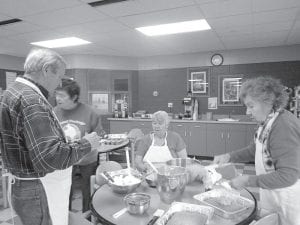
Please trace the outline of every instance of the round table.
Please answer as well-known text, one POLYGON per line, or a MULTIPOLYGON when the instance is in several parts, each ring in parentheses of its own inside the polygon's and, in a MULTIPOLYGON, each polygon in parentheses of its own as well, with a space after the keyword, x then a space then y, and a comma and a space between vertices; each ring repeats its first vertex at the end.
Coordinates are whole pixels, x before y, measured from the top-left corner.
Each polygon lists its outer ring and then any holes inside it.
MULTIPOLYGON (((107 184, 104 185, 97 190, 92 197, 91 206, 93 214, 104 224, 110 224, 126 225, 130 224, 139 225, 146 225, 151 219, 156 209, 162 209, 166 211, 169 209, 170 205, 166 204, 161 201, 156 188, 152 188, 148 186, 146 182, 143 182, 134 192, 141 192, 149 194, 151 198, 150 206, 146 213, 142 215, 132 215, 127 212, 122 215, 116 219, 111 216, 126 206, 123 200, 125 194, 118 194, 113 192, 107 184)), ((254 218, 256 214, 257 206, 256 201, 254 197, 248 190, 245 189, 241 191, 241 195, 254 201, 255 202, 254 206, 250 208, 237 218, 233 220, 225 219, 216 215, 214 215, 209 225, 236 225, 249 224, 254 218)), ((204 192, 202 185, 199 183, 194 183, 186 186, 185 190, 182 197, 178 201, 196 204, 200 202, 193 198, 194 195, 204 192)))

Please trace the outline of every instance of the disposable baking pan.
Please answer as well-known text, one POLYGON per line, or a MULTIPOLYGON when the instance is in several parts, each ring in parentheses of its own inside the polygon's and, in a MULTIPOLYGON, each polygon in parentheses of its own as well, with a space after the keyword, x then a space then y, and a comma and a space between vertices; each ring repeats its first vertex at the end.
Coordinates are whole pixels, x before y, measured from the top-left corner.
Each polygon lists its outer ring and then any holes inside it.
POLYGON ((189 212, 198 213, 206 216, 206 220, 205 224, 208 224, 214 213, 214 209, 213 208, 209 206, 192 204, 188 203, 178 202, 173 202, 169 209, 156 221, 155 225, 166 225, 171 218, 178 212, 189 212))
POLYGON ((215 210, 215 214, 227 219, 232 219, 246 211, 248 208, 253 207, 255 203, 251 200, 240 195, 238 195, 225 189, 219 188, 218 189, 214 189, 210 191, 199 194, 194 196, 194 198, 198 200, 202 203, 209 206, 213 207, 215 210))

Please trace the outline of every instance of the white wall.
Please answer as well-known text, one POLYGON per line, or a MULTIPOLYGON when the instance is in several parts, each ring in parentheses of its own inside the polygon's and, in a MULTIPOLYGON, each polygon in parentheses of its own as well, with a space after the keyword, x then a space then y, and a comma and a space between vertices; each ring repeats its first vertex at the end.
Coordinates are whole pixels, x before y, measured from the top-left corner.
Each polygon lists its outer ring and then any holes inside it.
MULTIPOLYGON (((260 48, 244 49, 225 51, 217 51, 223 55, 224 61, 223 65, 241 64, 256 63, 267 62, 290 61, 300 61, 300 45, 293 45, 295 46, 276 47, 260 48)), ((192 67, 207 66, 211 66, 210 60, 212 55, 218 52, 202 52, 204 53, 185 54, 181 55, 149 57, 145 58, 140 58, 138 62, 139 67, 138 70, 147 70, 156 69, 173 68, 192 67)))
POLYGON ((138 69, 137 60, 136 58, 128 57, 107 56, 85 55, 67 55, 63 57, 66 59, 68 68, 73 69, 106 69, 111 70, 109 69, 122 70, 136 70, 138 69))
MULTIPOLYGON (((180 55, 160 56, 138 58, 128 57, 107 56, 85 55, 68 55, 64 56, 70 69, 74 68, 78 69, 80 68, 116 70, 149 70, 153 69, 176 68, 192 67, 207 66, 211 66, 210 59, 215 52, 202 52, 204 53, 184 54, 180 55)), ((262 48, 244 49, 225 51, 217 51, 222 54, 224 58, 224 65, 233 64, 241 64, 267 62, 288 61, 300 61, 300 45, 295 45, 293 46, 272 47, 262 48)), ((23 65, 25 58, 4 55, 0 55, 0 68, 2 69, 23 70, 23 65)))
POLYGON ((1 55, 0 53, 0 67, 1 69, 14 70, 22 71, 24 70, 23 66, 24 64, 25 58, 13 56, 5 55, 1 55))

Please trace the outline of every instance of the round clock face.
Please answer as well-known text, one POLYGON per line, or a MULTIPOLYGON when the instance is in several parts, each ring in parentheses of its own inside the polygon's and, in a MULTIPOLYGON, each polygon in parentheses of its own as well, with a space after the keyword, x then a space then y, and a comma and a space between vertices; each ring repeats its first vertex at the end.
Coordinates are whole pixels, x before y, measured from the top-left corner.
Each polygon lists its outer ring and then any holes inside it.
POLYGON ((220 54, 214 54, 211 59, 211 63, 214 65, 222 65, 223 61, 223 56, 220 54))

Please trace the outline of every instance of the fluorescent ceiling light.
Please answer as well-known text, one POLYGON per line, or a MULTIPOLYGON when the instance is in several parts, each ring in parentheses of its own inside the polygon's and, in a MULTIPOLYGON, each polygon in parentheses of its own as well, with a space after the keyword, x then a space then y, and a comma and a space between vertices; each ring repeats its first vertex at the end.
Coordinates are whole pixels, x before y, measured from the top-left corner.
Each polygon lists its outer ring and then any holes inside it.
POLYGON ((92 43, 90 42, 79 38, 73 37, 68 37, 70 38, 65 38, 50 40, 38 42, 33 42, 29 44, 45 47, 48 48, 56 48, 72 46, 88 44, 92 43))
POLYGON ((164 24, 152 26, 143 27, 135 28, 137 30, 148 36, 154 36, 172 34, 189 32, 193 32, 203 30, 208 30, 212 28, 210 26, 205 19, 200 19, 202 20, 197 20, 187 21, 175 23, 164 24))

